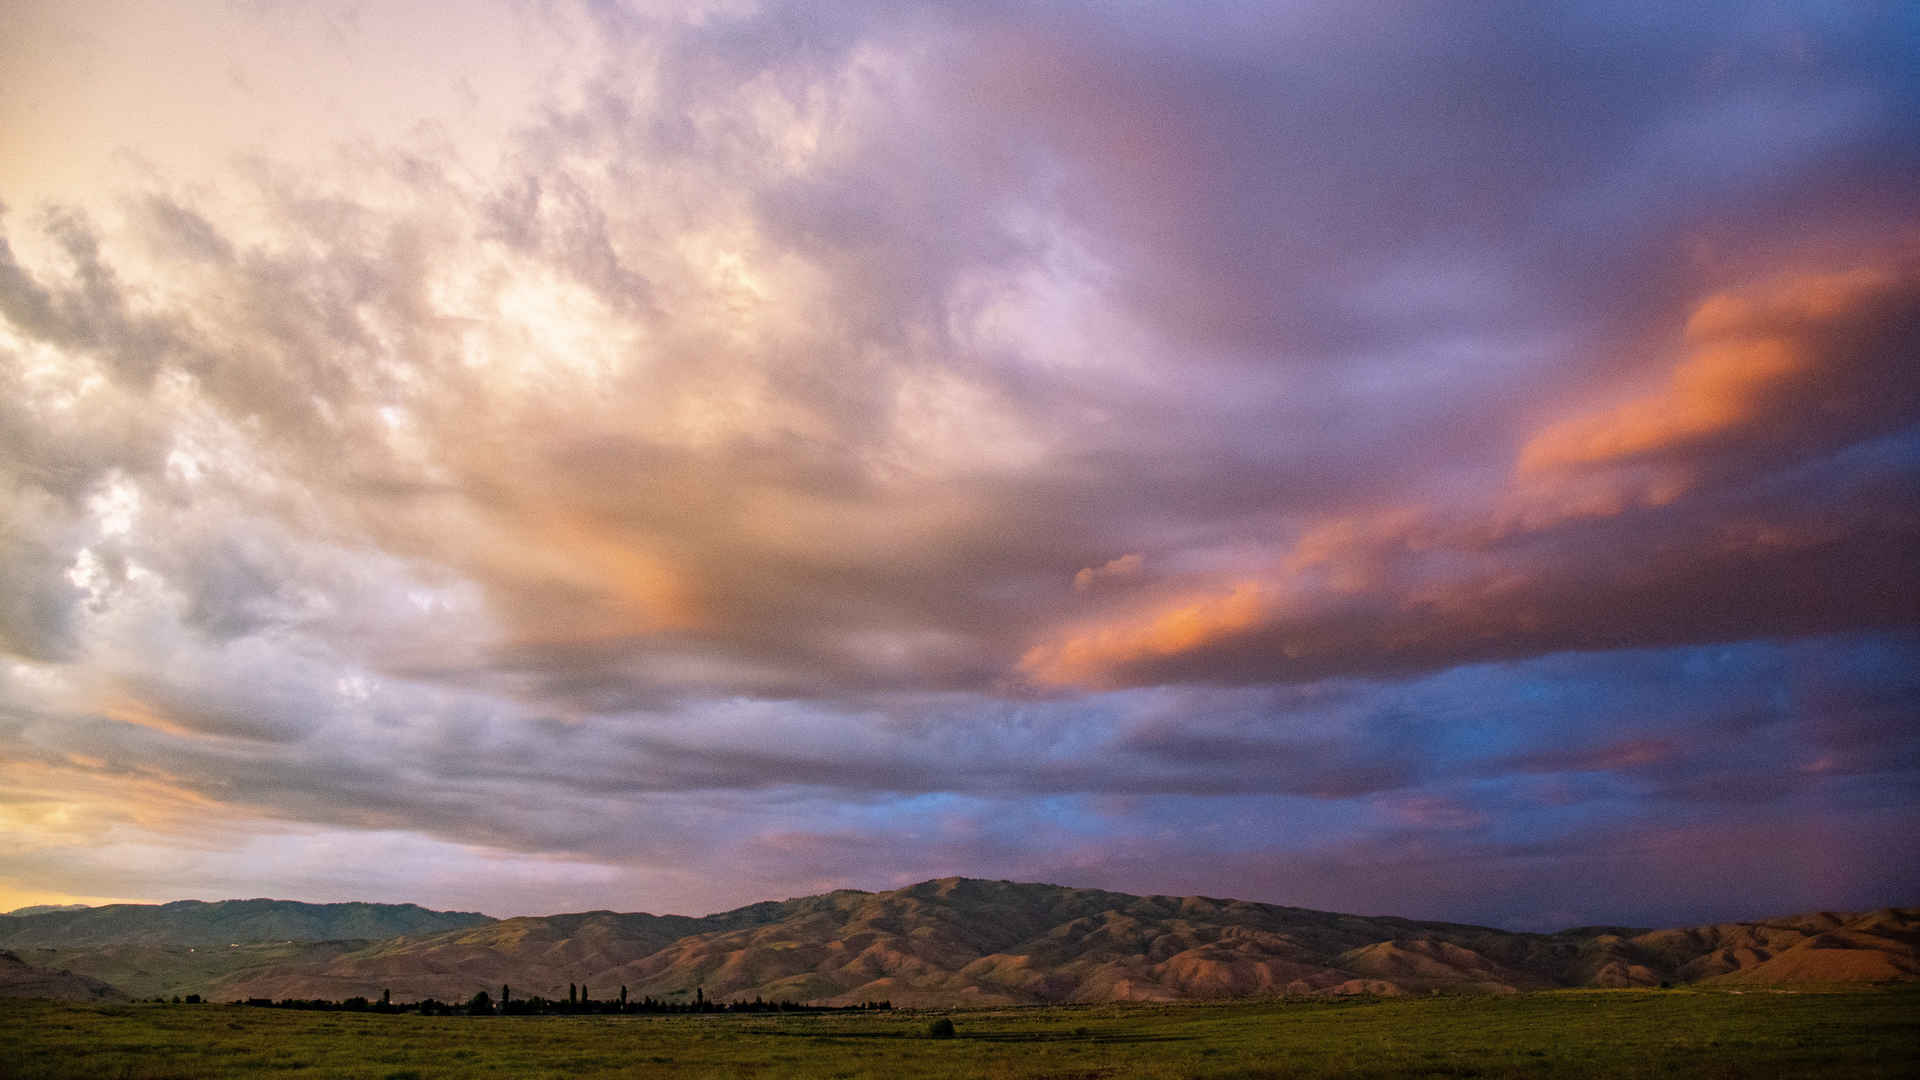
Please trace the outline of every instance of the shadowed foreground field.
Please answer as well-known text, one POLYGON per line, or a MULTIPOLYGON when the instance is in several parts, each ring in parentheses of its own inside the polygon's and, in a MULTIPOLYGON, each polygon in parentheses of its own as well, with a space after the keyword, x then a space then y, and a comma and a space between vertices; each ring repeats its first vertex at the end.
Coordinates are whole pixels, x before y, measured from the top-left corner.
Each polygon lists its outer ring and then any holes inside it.
POLYGON ((466 1077, 552 1077, 566 1080, 642 1076, 880 1078, 903 1077, 1206 1077, 1668 1077, 1902 1077, 1920 1074, 1920 988, 1848 992, 1568 991, 1516 996, 1040 1008, 952 1012, 957 1038, 930 1039, 927 1013, 767 1016, 422 1018, 418 1016, 302 1012, 219 1005, 69 1005, 38 1001, 0 1001, 0 1074, 25 1080, 62 1078, 341 1077, 406 1080, 466 1077))

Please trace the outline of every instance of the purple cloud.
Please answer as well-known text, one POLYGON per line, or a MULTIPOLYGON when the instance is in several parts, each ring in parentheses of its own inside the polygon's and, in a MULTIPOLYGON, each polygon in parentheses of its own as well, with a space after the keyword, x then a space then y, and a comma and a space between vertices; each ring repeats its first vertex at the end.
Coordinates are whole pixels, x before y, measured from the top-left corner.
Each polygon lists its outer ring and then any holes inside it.
MULTIPOLYGON (((301 101, 228 89, 214 120, 155 107, 159 134, 113 124, 159 70, 140 42, 78 7, 27 36, 106 73, 40 96, 73 138, 34 137, 38 175, 0 168, 0 808, 1 890, 104 896, 307 891, 476 906, 495 874, 508 907, 717 907, 779 893, 958 872, 1532 925, 1739 915, 1721 897, 1785 907, 1908 901, 1915 882, 1868 852, 1912 829, 1920 428, 1914 187, 1920 92, 1886 11, 1748 6, 1216 11, 776 4, 742 12, 481 6, 430 64, 382 51, 436 18, 403 4, 377 14, 185 11, 196 40, 309 59, 301 101), (281 879, 244 883, 265 836, 305 836, 281 879), (413 879, 351 854, 355 835, 429 867, 413 879)), ((41 88, 46 65, 0 64, 41 88)))

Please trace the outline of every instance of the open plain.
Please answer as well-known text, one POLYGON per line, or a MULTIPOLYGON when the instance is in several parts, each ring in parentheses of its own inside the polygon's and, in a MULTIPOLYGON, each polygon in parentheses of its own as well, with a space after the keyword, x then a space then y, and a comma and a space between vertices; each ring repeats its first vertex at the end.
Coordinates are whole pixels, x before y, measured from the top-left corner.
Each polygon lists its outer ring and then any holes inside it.
POLYGON ((0 1029, 10 1047, 0 1073, 21 1080, 193 1080, 232 1077, 337 1077, 370 1080, 451 1080, 455 1078, 782 1077, 858 1080, 903 1077, 1107 1078, 1480 1077, 1910 1077, 1920 1071, 1920 989, 1905 988, 1820 991, 1578 990, 1502 995, 1247 1001, 1211 1004, 1138 1004, 794 1016, 550 1017, 438 1017, 290 1011, 227 1005, 83 1004, 0 1000, 0 1029), (954 1020, 954 1038, 930 1038, 929 1023, 941 1015, 954 1020))

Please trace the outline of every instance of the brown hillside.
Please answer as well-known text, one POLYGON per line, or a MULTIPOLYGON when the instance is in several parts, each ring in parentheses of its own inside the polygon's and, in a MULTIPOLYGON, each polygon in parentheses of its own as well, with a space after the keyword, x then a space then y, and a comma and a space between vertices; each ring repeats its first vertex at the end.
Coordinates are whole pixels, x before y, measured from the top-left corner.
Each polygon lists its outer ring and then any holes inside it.
POLYGON ((1726 983, 1845 982, 1908 978, 1920 975, 1920 908, 1887 908, 1859 914, 1820 912, 1772 920, 1650 932, 1626 941, 1626 951, 1646 958, 1651 965, 1671 971, 1676 981, 1726 983))
POLYGON ((1789 941, 1777 934, 1770 954, 1707 980, 1715 984, 1765 984, 1878 981, 1920 978, 1920 920, 1915 909, 1883 909, 1857 916, 1834 916, 1830 922, 1803 924, 1800 940, 1789 941))
POLYGON ((105 982, 66 970, 58 970, 29 964, 11 952, 0 951, 0 997, 22 997, 80 1001, 114 1001, 127 1000, 127 995, 105 982))
POLYGON ((516 919, 235 972, 207 988, 214 998, 373 996, 389 988, 397 1000, 456 1000, 509 983, 515 995, 565 998, 570 983, 606 999, 625 986, 633 997, 690 998, 697 988, 717 999, 764 997, 825 1003, 888 999, 901 1006, 1215 998, 1245 995, 1513 991, 1565 985, 1640 986, 1738 976, 1755 981, 1825 981, 1913 977, 1920 952, 1920 911, 1899 908, 1652 932, 1606 927, 1554 935, 1520 934, 1466 925, 1347 915, 1203 897, 1134 896, 1104 891, 952 878, 881 893, 846 891, 753 906, 702 918, 604 912, 516 919))

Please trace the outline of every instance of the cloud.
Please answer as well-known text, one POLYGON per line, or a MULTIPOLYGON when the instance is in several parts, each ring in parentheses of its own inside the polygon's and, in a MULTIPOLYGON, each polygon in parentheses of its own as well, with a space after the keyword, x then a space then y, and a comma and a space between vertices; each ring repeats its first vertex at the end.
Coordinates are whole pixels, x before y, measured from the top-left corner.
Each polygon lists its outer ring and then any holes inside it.
POLYGON ((1687 322, 1688 348, 1659 392, 1547 425, 1524 441, 1511 476, 1491 498, 1436 507, 1397 507, 1313 523, 1286 552, 1266 557, 1266 577, 1234 577, 1159 607, 1105 613, 1088 625, 1051 630, 1023 656, 1022 671, 1042 685, 1125 685, 1183 678, 1250 680, 1415 668, 1561 649, 1686 642, 1753 634, 1823 632, 1911 622, 1920 610, 1903 598, 1904 565, 1920 541, 1920 519, 1883 496, 1913 473, 1906 441, 1920 417, 1920 383, 1909 370, 1920 332, 1920 273, 1901 263, 1785 278, 1715 293, 1695 306, 1687 322), (1837 467, 1831 458, 1895 439, 1881 461, 1837 467), (1810 495, 1807 478, 1823 469, 1847 473, 1843 484, 1810 495))
MULTIPOLYGON (((312 686, 299 714, 311 719, 301 740, 279 745, 181 726, 169 732, 113 719, 47 714, 12 742, 46 754, 33 772, 9 774, 8 798, 95 825, 69 842, 46 831, 28 864, 96 889, 130 818, 156 859, 177 832, 217 853, 189 858, 155 882, 209 894, 259 845, 317 830, 342 838, 357 830, 391 831, 398 842, 436 853, 434 881, 423 888, 495 911, 503 904, 571 906, 533 871, 496 876, 528 860, 566 852, 580 888, 641 890, 620 906, 710 910, 741 896, 792 895, 827 878, 873 887, 959 870, 1097 884, 1128 852, 1158 851, 1162 869, 1132 881, 1133 888, 1199 888, 1338 908, 1330 890, 1281 886, 1281 878, 1182 877, 1203 849, 1218 867, 1292 865, 1320 869, 1409 856, 1433 832, 1475 830, 1481 845, 1535 844, 1572 827, 1551 858, 1576 858, 1578 829, 1630 826, 1648 802, 1667 807, 1660 818, 1710 816, 1730 806, 1796 806, 1846 818, 1840 807, 1913 772, 1913 735, 1894 718, 1907 715, 1912 687, 1873 712, 1847 706, 1911 665, 1914 643, 1846 640, 1678 654, 1582 655, 1453 673, 1381 687, 1128 692, 1101 699, 983 711, 978 701, 900 702, 897 713, 851 715, 768 703, 682 709, 669 716, 539 721, 497 709, 477 694, 450 700, 444 692, 371 678, 366 687, 312 686), (1875 772, 1853 777, 1817 767, 1832 746, 1879 747, 1875 772), (1664 741, 1666 755, 1563 750, 1612 727, 1629 744, 1664 741), (1812 672, 1823 685, 1805 686, 1817 709, 1791 699, 1812 672), (228 823, 221 837, 191 824, 213 815, 228 823), (726 866, 750 863, 755 873, 730 877, 726 866)), ((354 881, 378 883, 349 864, 282 859, 300 883, 329 896, 352 894, 354 881)), ((1523 903, 1520 866, 1547 853, 1475 856, 1506 867, 1504 905, 1523 903)), ((1471 900, 1419 901, 1410 892, 1382 910, 1457 916, 1471 900)))
POLYGON ((1804 454, 1871 438, 1911 422, 1920 410, 1920 382, 1908 377, 1913 344, 1920 339, 1920 271, 1907 265, 1799 275, 1748 289, 1723 291, 1698 303, 1687 323, 1688 350, 1661 390, 1600 413, 1557 422, 1530 439, 1520 452, 1518 468, 1525 473, 1646 463, 1673 463, 1698 471, 1736 455, 1804 454))
MULTIPOLYGON (((660 11, 566 4, 479 6, 455 28, 408 4, 362 13, 187 6, 164 31, 171 62, 85 4, 62 9, 86 34, 7 70, 44 87, 62 57, 88 76, 36 99, 69 131, 0 171, 0 674, 0 760, 16 767, 17 838, 63 813, 85 827, 36 865, 87 895, 116 895, 114 859, 178 888, 222 889, 279 829, 331 846, 360 831, 448 869, 461 905, 497 870, 533 905, 545 858, 605 904, 658 887, 694 906, 846 876, 883 884, 920 871, 1188 880, 1215 892, 1284 891, 1284 867, 1316 867, 1383 904, 1417 897, 1427 874, 1390 845, 1438 830, 1511 870, 1536 838, 1632 827, 1676 807, 1752 820, 1800 806, 1836 831, 1911 782, 1910 714, 1916 471, 1914 82, 1874 17, 1791 6, 1758 22, 1737 6, 1618 19, 1514 5, 1429 21, 1250 7, 1198 23, 1165 11, 786 5, 660 11), (1214 825, 1231 813, 1245 835, 1327 832, 1327 850, 1254 851, 1214 825), (162 875, 167 843, 229 851, 162 875), (174 804, 241 821, 232 834, 201 833, 174 804), (1405 872, 1372 894, 1361 869, 1376 852, 1405 872), (1245 856, 1270 869, 1234 881, 1202 870, 1245 856), (171 63, 198 95, 152 100, 171 63), (124 815, 110 805, 119 784, 148 785, 124 815)), ((288 878, 334 896, 354 891, 316 858, 288 878)))
POLYGON ((1266 617, 1270 601, 1258 583, 1234 583, 1223 591, 1175 598, 1122 622, 1069 633, 1060 640, 1034 646, 1021 658, 1021 670, 1044 683, 1083 683, 1099 681, 1106 672, 1131 665, 1188 654, 1257 627, 1266 617))
POLYGON ((1884 897, 1910 895, 1916 885, 1910 872, 1872 853, 1913 850, 1898 812, 1877 812, 1844 823, 1788 810, 1738 821, 1670 823, 1580 831, 1550 843, 1510 844, 1472 836, 1448 843, 1424 831, 1416 841, 1386 840, 1335 851, 1241 853, 1227 870, 1217 857, 1136 843, 1091 845, 1052 875, 1114 888, 1121 882, 1152 881, 1151 892, 1215 895, 1250 889, 1278 902, 1326 910, 1351 908, 1350 896, 1367 895, 1376 906, 1366 913, 1395 913, 1544 932, 1594 924, 1664 926, 1753 919, 1755 910, 1784 913, 1820 909, 1829 897, 1836 910, 1872 908, 1884 897))
POLYGON ((1123 580, 1138 577, 1144 568, 1144 557, 1137 552, 1117 557, 1097 567, 1085 567, 1075 572, 1072 585, 1076 591, 1086 591, 1102 581, 1123 580))

